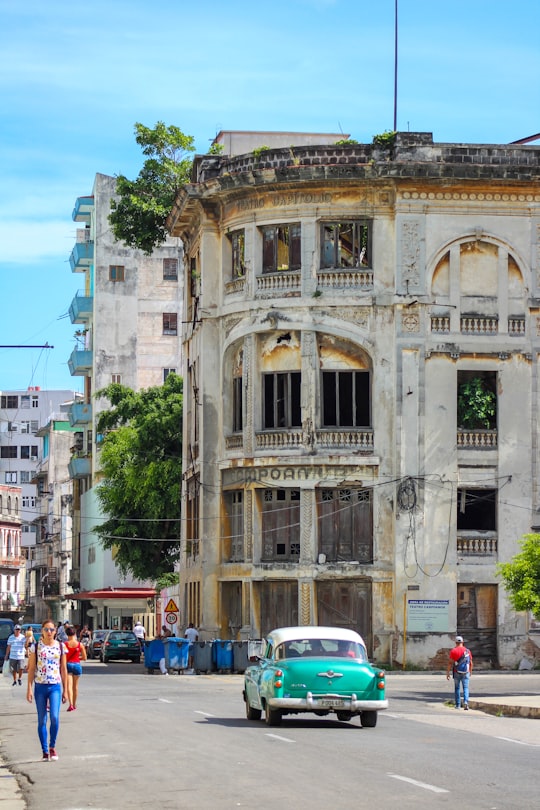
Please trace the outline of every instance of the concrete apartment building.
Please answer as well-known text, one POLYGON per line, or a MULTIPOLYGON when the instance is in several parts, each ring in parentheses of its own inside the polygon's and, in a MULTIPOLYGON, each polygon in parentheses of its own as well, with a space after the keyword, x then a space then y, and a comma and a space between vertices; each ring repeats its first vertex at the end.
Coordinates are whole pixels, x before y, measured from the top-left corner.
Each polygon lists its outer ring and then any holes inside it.
POLYGON ((276 626, 314 623, 347 626, 361 631, 375 661, 441 667, 457 631, 463 635, 479 664, 513 666, 525 655, 538 659, 540 640, 527 615, 514 613, 496 574, 496 564, 517 554, 519 537, 538 526, 540 295, 540 148, 532 146, 435 143, 430 133, 398 133, 369 144, 333 145, 338 137, 285 135, 275 147, 271 133, 227 133, 218 135, 226 153, 195 158, 192 180, 180 193, 168 223, 170 232, 184 242, 184 364, 183 555, 180 573, 181 612, 201 628, 201 638, 255 638, 276 626))
POLYGON ((33 616, 34 605, 29 594, 41 590, 41 577, 48 573, 45 566, 34 566, 32 556, 39 545, 38 556, 42 553, 45 544, 51 542, 53 533, 57 531, 58 521, 46 529, 39 519, 40 509, 38 505, 39 496, 35 474, 43 459, 43 439, 39 432, 40 428, 47 423, 51 413, 68 407, 78 396, 73 390, 42 390, 34 385, 25 390, 4 390, 0 392, 0 480, 1 484, 20 487, 21 493, 19 500, 19 518, 21 525, 21 545, 24 554, 29 557, 26 572, 28 581, 20 574, 18 582, 18 602, 29 608, 29 621, 33 616))
POLYGON ((25 565, 26 560, 21 547, 21 504, 22 492, 21 487, 0 484, 0 606, 1 616, 10 617, 17 622, 24 602, 24 587, 25 565))
POLYGON ((94 487, 99 481, 99 449, 101 438, 95 428, 98 415, 108 404, 107 400, 95 396, 96 392, 115 382, 137 390, 162 384, 169 372, 180 371, 180 345, 179 332, 182 314, 181 240, 172 237, 150 257, 115 241, 108 219, 116 185, 115 177, 97 174, 91 195, 77 198, 73 214, 74 221, 80 224, 70 259, 71 271, 81 274, 82 283, 70 306, 70 318, 76 329, 77 344, 69 360, 70 374, 84 377, 84 401, 73 408, 70 422, 80 430, 80 441, 69 462, 69 469, 74 488, 73 509, 74 557, 79 563, 73 570, 73 579, 80 591, 77 595, 80 619, 104 626, 115 626, 148 609, 148 600, 154 596, 153 583, 142 583, 121 577, 110 552, 102 549, 93 527, 102 520, 94 487))

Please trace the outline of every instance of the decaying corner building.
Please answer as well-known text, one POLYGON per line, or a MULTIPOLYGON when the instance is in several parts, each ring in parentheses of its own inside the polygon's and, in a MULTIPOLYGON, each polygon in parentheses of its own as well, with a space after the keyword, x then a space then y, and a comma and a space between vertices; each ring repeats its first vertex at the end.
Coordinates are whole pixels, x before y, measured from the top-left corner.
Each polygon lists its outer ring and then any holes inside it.
POLYGON ((227 132, 217 136, 227 153, 196 157, 191 183, 182 190, 168 221, 171 234, 182 238, 185 249, 183 548, 181 590, 185 619, 201 626, 202 638, 257 638, 275 626, 316 623, 358 628, 376 661, 441 666, 457 630, 464 636, 479 663, 512 665, 525 654, 538 655, 538 638, 526 615, 513 613, 496 573, 496 564, 516 554, 520 537, 538 523, 538 427, 540 320, 540 149, 534 146, 434 143, 430 133, 398 133, 372 144, 335 145, 340 136, 227 132))

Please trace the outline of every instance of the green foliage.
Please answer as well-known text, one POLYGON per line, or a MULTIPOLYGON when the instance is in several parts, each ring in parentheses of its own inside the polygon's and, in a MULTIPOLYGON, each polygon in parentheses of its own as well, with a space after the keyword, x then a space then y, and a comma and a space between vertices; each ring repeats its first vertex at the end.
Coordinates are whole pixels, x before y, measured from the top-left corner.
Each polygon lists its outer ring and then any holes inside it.
POLYGON ((255 158, 258 159, 261 157, 263 153, 270 150, 270 146, 263 145, 259 147, 252 150, 252 153, 255 158))
POLYGON ((224 151, 225 147, 224 144, 213 142, 210 147, 208 151, 208 154, 213 155, 221 155, 224 151))
POLYGON ((118 199, 112 201, 109 221, 116 239, 131 247, 138 248, 148 254, 165 241, 167 234, 165 222, 179 190, 190 178, 192 160, 188 154, 195 151, 193 136, 186 135, 177 127, 158 122, 152 130, 139 123, 135 123, 136 141, 141 147, 146 159, 136 180, 130 180, 122 175, 118 175, 116 188, 118 199))
POLYGON ((396 138, 396 131, 384 131, 383 133, 379 134, 373 136, 373 145, 383 148, 390 149, 394 146, 396 138))
POLYGON ((96 394, 108 399, 112 407, 99 415, 97 430, 106 435, 101 448, 100 465, 103 477, 96 494, 107 519, 95 529, 104 548, 113 549, 116 563, 122 573, 130 573, 137 578, 156 580, 171 571, 179 557, 180 541, 181 493, 182 378, 170 373, 163 386, 150 388, 137 392, 118 384, 112 384, 96 394))
POLYGON ((496 422, 496 395, 488 386, 482 377, 474 377, 461 384, 458 390, 457 417, 459 427, 471 430, 486 429, 494 429, 496 422))
POLYGON ((351 145, 357 144, 360 142, 356 140, 348 138, 344 138, 337 141, 335 143, 336 146, 351 145))
POLYGON ((497 573, 502 579, 510 601, 516 611, 531 611, 536 619, 540 619, 540 534, 527 534, 520 540, 521 552, 509 562, 497 564, 497 573))
POLYGON ((160 576, 156 582, 156 591, 158 592, 164 589, 179 584, 179 572, 168 572, 160 576))

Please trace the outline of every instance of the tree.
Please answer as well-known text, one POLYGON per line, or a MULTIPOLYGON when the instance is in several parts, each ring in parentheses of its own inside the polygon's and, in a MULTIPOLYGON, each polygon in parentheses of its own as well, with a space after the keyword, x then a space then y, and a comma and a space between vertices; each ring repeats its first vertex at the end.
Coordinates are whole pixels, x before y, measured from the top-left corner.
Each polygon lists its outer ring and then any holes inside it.
POLYGON ((104 548, 115 549, 115 562, 123 574, 130 573, 138 579, 157 581, 162 575, 172 571, 180 551, 182 414, 182 379, 171 372, 163 385, 136 392, 119 384, 112 384, 96 394, 108 398, 112 408, 99 414, 97 431, 105 434, 100 457, 100 466, 103 477, 96 494, 107 519, 95 529, 104 548))
POLYGON ((470 430, 491 429, 495 426, 496 414, 496 395, 488 386, 485 380, 481 377, 476 376, 466 381, 459 386, 458 393, 458 426, 470 430))
POLYGON ((135 124, 136 142, 141 146, 143 154, 148 156, 136 180, 129 180, 123 175, 118 175, 116 187, 118 199, 112 201, 109 221, 116 239, 131 247, 139 248, 148 255, 168 237, 165 222, 179 190, 190 178, 192 159, 189 154, 195 151, 194 138, 185 134, 176 126, 167 126, 162 122, 158 122, 153 129, 139 123, 135 124))
POLYGON ((509 562, 498 564, 497 569, 498 575, 502 577, 504 586, 508 593, 511 604, 518 611, 532 611, 536 619, 540 619, 540 534, 526 534, 520 542, 522 551, 509 562))

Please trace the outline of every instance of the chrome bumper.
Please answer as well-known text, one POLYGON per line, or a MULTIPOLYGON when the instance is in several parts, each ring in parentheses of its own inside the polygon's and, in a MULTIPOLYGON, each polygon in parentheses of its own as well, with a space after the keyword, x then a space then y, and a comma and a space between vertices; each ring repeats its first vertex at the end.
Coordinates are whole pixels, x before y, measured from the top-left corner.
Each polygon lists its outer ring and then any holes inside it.
POLYGON ((320 695, 315 696, 308 691, 305 698, 279 698, 273 697, 268 699, 268 703, 272 709, 279 709, 295 711, 338 711, 353 712, 375 710, 375 711, 388 709, 388 700, 359 700, 355 694, 348 696, 344 696, 336 694, 320 695), (325 700, 337 700, 342 701, 342 705, 337 707, 321 705, 325 700))

